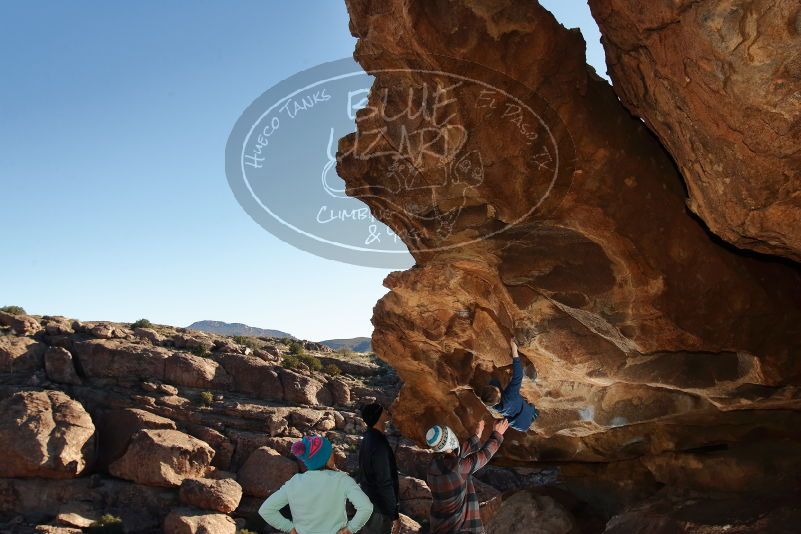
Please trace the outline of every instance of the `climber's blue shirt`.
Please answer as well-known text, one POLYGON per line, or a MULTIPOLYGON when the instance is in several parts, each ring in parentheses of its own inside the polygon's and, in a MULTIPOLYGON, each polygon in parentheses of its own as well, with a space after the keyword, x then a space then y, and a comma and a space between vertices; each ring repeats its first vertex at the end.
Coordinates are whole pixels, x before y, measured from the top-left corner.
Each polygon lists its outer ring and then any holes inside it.
POLYGON ((511 381, 503 391, 500 403, 492 408, 508 420, 511 427, 517 430, 525 432, 529 430, 533 422, 539 415, 535 407, 526 401, 520 393, 523 376, 523 369, 519 357, 513 359, 513 375, 511 381))

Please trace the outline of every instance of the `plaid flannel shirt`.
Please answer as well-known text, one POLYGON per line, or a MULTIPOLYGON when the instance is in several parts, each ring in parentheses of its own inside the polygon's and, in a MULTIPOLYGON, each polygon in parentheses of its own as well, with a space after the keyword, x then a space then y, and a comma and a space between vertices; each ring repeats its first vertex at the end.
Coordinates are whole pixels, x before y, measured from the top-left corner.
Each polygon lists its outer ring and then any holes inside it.
POLYGON ((485 533, 479 514, 479 504, 472 480, 472 474, 488 463, 503 442, 503 435, 493 431, 489 439, 480 449, 479 436, 473 436, 462 445, 460 454, 437 454, 432 461, 427 476, 427 482, 432 494, 433 500, 430 511, 430 534, 485 533))

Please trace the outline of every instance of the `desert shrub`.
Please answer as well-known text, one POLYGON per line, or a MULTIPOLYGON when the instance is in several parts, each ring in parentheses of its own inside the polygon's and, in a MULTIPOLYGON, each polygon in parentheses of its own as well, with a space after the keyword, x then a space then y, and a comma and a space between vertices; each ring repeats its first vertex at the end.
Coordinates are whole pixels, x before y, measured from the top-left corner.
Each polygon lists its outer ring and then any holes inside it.
POLYGON ((327 374, 331 376, 338 376, 342 374, 342 371, 340 367, 335 364, 331 363, 328 364, 323 367, 323 371, 327 374))
POLYGON ((302 364, 315 371, 321 371, 323 366, 321 361, 316 357, 305 353, 300 355, 294 354, 289 354, 283 355, 282 366, 288 369, 298 369, 302 364))
POLYGON ((133 323, 130 324, 131 328, 147 328, 151 329, 155 326, 148 320, 143 318, 144 319, 140 319, 133 323))
POLYGON ((207 347, 203 346, 196 346, 188 349, 194 355, 206 358, 210 357, 210 353, 207 347))
POLYGON ((260 344, 256 340, 255 338, 247 336, 233 336, 232 338, 234 342, 249 348, 256 350, 260 348, 260 344))
POLYGON ((290 341, 288 344, 288 349, 290 353, 299 356, 305 354, 305 351, 302 344, 297 341, 290 341))
POLYGON ((287 337, 282 337, 278 339, 282 344, 287 345, 289 345, 292 341, 292 339, 287 337))
POLYGON ((22 307, 18 306, 10 305, 12 306, 6 306, 0 307, 0 311, 10 314, 15 315, 26 315, 26 311, 22 307))
POLYGON ((214 398, 213 394, 209 391, 205 391, 200 393, 200 402, 203 406, 208 407, 212 405, 214 398))
POLYGON ((282 356, 282 367, 289 369, 296 369, 300 366, 301 362, 300 358, 298 356, 291 354, 287 354, 282 356))
POLYGON ((352 356, 352 352, 349 348, 345 347, 341 347, 335 351, 342 356, 348 357, 352 356))
POLYGON ((114 534, 124 534, 124 527, 121 518, 110 514, 105 514, 98 519, 99 520, 93 522, 86 530, 91 533, 114 534))
POLYGON ((305 364, 312 370, 317 371, 321 371, 323 366, 320 360, 316 356, 306 354, 302 354, 298 356, 301 361, 305 364))

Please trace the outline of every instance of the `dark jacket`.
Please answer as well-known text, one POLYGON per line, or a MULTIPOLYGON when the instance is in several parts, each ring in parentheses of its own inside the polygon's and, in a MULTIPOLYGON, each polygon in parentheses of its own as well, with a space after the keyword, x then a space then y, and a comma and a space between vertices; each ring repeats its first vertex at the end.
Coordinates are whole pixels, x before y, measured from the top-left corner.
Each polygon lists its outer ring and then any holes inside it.
POLYGON ((367 494, 374 506, 375 511, 395 519, 399 518, 399 491, 398 472, 394 454, 384 434, 373 428, 369 428, 363 435, 359 451, 359 466, 360 470, 359 479, 362 490, 367 494))
POLYGON ((511 381, 503 391, 500 403, 493 407, 497 411, 507 419, 511 427, 517 430, 525 432, 528 431, 532 423, 539 415, 538 410, 524 399, 520 393, 520 389, 522 384, 523 370, 521 363, 520 358, 513 358, 513 375, 511 381))

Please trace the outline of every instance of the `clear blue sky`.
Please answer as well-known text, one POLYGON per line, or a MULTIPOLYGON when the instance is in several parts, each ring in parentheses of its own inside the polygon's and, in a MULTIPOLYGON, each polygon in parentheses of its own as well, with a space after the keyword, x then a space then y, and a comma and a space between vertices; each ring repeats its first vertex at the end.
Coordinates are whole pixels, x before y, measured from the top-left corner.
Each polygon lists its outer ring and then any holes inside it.
MULTIPOLYGON (((245 107, 270 86, 300 70, 351 55, 355 40, 350 36, 344 2, 334 0, 213 2, 204 0, 119 2, 6 0, 0 22, 0 224, 4 234, 0 262, 0 305, 17 304, 36 314, 59 314, 86 320, 133 321, 143 316, 155 322, 184 326, 196 320, 213 319, 279 329, 310 339, 370 335, 372 306, 386 292, 381 283, 388 271, 333 262, 299 251, 268 234, 245 214, 231 194, 224 173, 224 147, 231 128, 245 107)), ((581 26, 592 49, 588 57, 599 72, 605 71, 597 30, 581 0, 542 1, 567 27, 581 26)))

